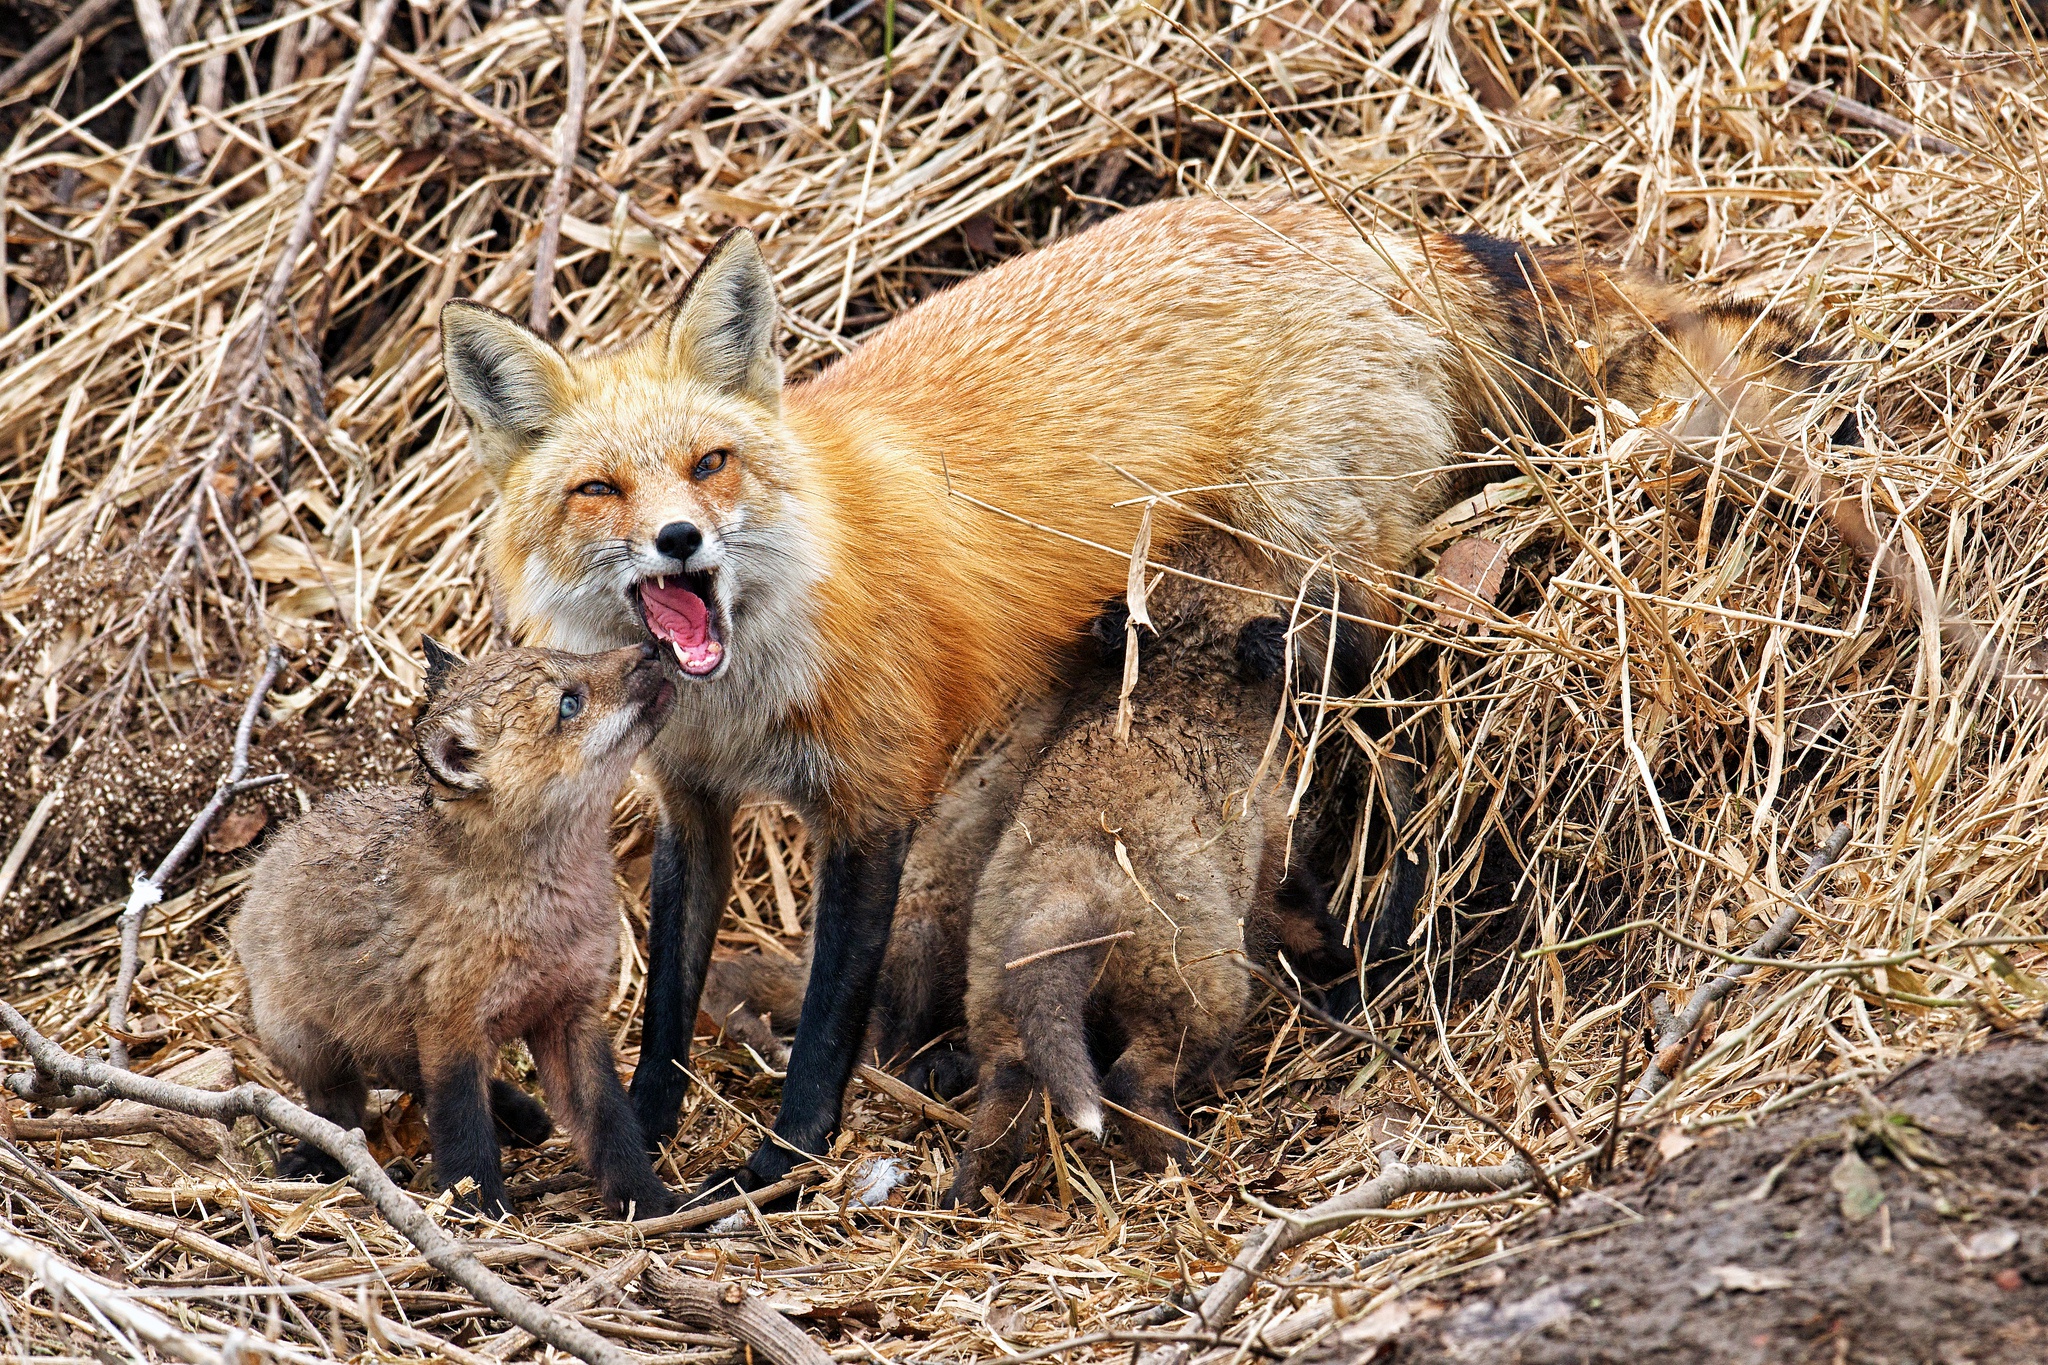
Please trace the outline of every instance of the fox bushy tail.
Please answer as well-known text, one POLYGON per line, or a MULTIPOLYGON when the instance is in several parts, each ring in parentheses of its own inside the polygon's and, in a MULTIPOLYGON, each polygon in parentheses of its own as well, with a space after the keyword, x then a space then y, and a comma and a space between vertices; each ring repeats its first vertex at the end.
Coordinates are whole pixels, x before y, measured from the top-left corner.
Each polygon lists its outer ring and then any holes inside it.
MULTIPOLYGON (((1011 1017, 1015 1021, 1026 1064, 1063 1114, 1076 1126, 1099 1138, 1104 1130, 1102 1087, 1087 1043, 1086 1011, 1107 947, 1063 950, 1007 972, 1005 987, 1011 1017)), ((1070 938, 1062 934, 1055 942, 1079 942, 1102 932, 1083 929, 1070 938)), ((1040 924, 1074 924, 1068 916, 1047 916, 1040 924)))

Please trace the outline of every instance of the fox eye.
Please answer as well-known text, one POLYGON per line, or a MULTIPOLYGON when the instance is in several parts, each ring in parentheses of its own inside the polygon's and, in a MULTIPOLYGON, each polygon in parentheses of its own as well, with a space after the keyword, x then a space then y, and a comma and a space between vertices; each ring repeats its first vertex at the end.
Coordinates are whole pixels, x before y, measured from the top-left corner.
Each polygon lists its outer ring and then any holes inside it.
POLYGON ((570 692, 562 696, 558 710, 559 718, 565 721, 573 719, 581 713, 585 706, 585 701, 578 693, 570 692))
POLYGON ((589 497, 597 497, 616 496, 619 490, 612 484, 599 480, 592 480, 582 484, 575 489, 577 495, 589 497))
POLYGON ((701 481, 719 472, 726 464, 731 455, 727 448, 716 448, 700 456, 692 470, 692 478, 701 481))

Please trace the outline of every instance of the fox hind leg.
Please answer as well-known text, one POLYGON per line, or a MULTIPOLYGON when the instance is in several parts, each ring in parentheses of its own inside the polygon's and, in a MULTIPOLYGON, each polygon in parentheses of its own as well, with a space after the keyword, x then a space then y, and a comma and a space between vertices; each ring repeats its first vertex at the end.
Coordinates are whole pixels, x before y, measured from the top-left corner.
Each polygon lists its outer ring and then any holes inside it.
MULTIPOLYGON (((265 1050, 301 1088, 308 1109, 347 1131, 365 1127, 368 1087, 360 1066, 333 1039, 308 1025, 273 1026, 262 1031, 265 1050)), ((297 1140, 281 1151, 277 1169, 281 1179, 340 1180, 346 1173, 339 1160, 309 1143, 297 1140)))
POLYGON ((963 1208, 978 1208, 984 1205, 983 1187, 1000 1190, 1021 1162, 1036 1131, 1042 1110, 1041 1091, 1020 1054, 1007 1060, 985 1062, 981 1069, 977 1106, 970 1134, 961 1151, 948 1202, 963 1208))

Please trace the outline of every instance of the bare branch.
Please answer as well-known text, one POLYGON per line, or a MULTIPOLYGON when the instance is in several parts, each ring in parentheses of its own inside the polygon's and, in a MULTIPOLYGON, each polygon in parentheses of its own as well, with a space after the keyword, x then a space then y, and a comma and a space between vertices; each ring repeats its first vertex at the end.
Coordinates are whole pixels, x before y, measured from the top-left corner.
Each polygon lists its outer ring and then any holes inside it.
POLYGON ((36 75, 58 55, 117 8, 120 0, 86 0, 0 73, 0 97, 36 75))
MULTIPOLYGON (((1845 822, 1836 826, 1826 843, 1810 857, 1806 874, 1793 893, 1792 901, 1750 949, 1749 956, 1762 959, 1775 956, 1789 940, 1810 896, 1827 870, 1841 858, 1850 838, 1850 826, 1845 822)), ((1711 1006, 1728 995, 1756 969, 1749 965, 1734 965, 1704 982, 1661 1030, 1658 1042, 1659 1054, 1688 1040, 1711 1006)), ((1651 1057, 1630 1098, 1633 1104, 1649 1100, 1668 1083, 1655 1057, 1651 1057)))
MULTIPOLYGON (((427 1262, 508 1322, 591 1365, 629 1365, 629 1356, 585 1327, 532 1301, 452 1241, 416 1202, 393 1182, 373 1157, 360 1130, 346 1131, 263 1086, 248 1082, 224 1092, 204 1091, 81 1059, 43 1038, 12 1005, 0 1000, 0 1023, 23 1043, 45 1083, 84 1090, 231 1125, 239 1117, 253 1117, 310 1144, 342 1163, 356 1186, 393 1228, 419 1248, 427 1262)), ((38 1098, 36 1078, 19 1072, 7 1078, 7 1087, 31 1101, 38 1098)))
POLYGON ((568 205, 569 191, 583 137, 588 87, 587 54, 583 37, 588 0, 566 0, 563 39, 566 55, 567 102, 554 134, 554 165, 543 203, 542 227, 536 251, 534 283, 530 302, 529 325, 542 336, 548 335, 553 278, 563 217, 568 205))
POLYGON ((725 1333, 744 1343, 754 1355, 778 1365, 828 1365, 833 1358, 781 1314, 747 1293, 736 1280, 716 1282, 683 1275, 657 1263, 644 1272, 642 1283, 648 1293, 663 1301, 669 1312, 684 1323, 725 1333))
POLYGON ((228 773, 217 785, 214 795, 151 875, 136 878, 120 923, 121 957, 116 983, 109 998, 107 1023, 110 1060, 114 1066, 126 1069, 129 1058, 126 1039, 128 1008, 140 962, 140 930, 147 909, 161 900, 164 886, 201 841, 216 819, 244 786, 255 719, 284 664, 283 649, 273 645, 266 656, 265 668, 251 694, 238 724, 228 773))

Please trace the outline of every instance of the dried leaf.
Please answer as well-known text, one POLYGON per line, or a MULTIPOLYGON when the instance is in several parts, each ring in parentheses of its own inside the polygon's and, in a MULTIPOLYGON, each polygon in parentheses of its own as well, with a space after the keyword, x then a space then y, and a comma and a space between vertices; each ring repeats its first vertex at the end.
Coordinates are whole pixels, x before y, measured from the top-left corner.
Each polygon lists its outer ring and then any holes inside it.
POLYGON ((1996 1259, 2010 1252, 2019 1244, 2019 1233, 2013 1227, 2003 1226, 1980 1231, 1973 1235, 1958 1248, 1960 1257, 1967 1262, 1976 1262, 1996 1259))
POLYGON ((1661 1158, 1666 1161, 1674 1159, 1698 1145, 1698 1140, 1675 1127, 1666 1129, 1657 1140, 1657 1149, 1661 1158))
POLYGON ((1885 1203, 1886 1195, 1881 1182, 1875 1172, 1853 1149, 1846 1151, 1831 1175, 1830 1184, 1840 1194, 1842 1216, 1847 1223, 1857 1223, 1872 1215, 1885 1203))
POLYGON ((1492 605, 1501 589, 1508 562, 1507 551, 1496 542, 1480 536, 1466 536, 1450 545, 1439 559, 1436 571, 1437 585, 1432 594, 1437 625, 1455 627, 1480 620, 1477 607, 1492 605))
POLYGON ((267 827, 269 812, 260 803, 250 802, 232 807, 219 818, 205 837, 204 846, 209 852, 222 853, 236 851, 247 847, 267 827))

